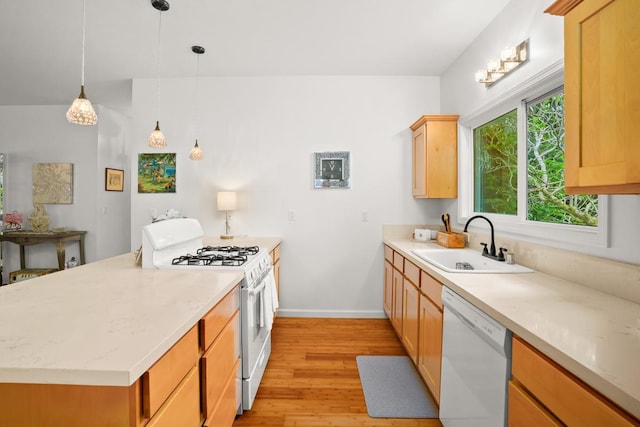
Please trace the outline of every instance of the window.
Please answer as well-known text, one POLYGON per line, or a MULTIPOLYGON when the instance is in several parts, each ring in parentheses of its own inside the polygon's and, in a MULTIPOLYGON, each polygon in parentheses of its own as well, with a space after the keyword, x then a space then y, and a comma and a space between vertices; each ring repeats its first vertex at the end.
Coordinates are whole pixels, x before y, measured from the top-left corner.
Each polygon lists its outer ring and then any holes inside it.
POLYGON ((474 161, 474 208, 475 212, 517 215, 517 110, 513 110, 473 130, 474 161))
POLYGON ((563 71, 559 66, 553 70, 524 83, 503 95, 504 100, 496 102, 473 115, 460 118, 460 183, 458 205, 458 219, 463 225, 471 215, 482 214, 491 219, 497 232, 528 236, 542 241, 555 240, 562 246, 569 247, 587 244, 601 246, 607 246, 607 196, 567 195, 564 188, 564 115, 563 71))
POLYGON ((527 138, 527 219, 533 221, 590 226, 598 226, 598 200, 596 195, 566 195, 564 187, 564 92, 559 92, 527 104, 526 110, 527 138))

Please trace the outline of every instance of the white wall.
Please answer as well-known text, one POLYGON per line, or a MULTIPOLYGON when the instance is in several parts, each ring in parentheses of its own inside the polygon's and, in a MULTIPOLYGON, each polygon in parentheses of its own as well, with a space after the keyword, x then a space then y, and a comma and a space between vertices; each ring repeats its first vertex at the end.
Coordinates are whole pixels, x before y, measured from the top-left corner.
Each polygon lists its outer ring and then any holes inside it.
MULTIPOLYGON (((64 116, 68 106, 0 106, 0 151, 6 153, 5 212, 17 211, 23 213, 23 227, 29 229, 28 216, 33 212, 32 195, 32 164, 37 163, 73 163, 73 204, 46 204, 45 208, 49 216, 49 228, 64 227, 81 230, 87 230, 85 251, 87 262, 124 252, 129 249, 130 235, 128 226, 129 220, 129 193, 118 193, 111 198, 104 194, 104 165, 110 158, 115 162, 108 166, 123 169, 129 164, 124 151, 126 127, 122 124, 128 122, 123 115, 102 107, 97 107, 100 121, 97 126, 81 126, 69 124, 64 116), (107 202, 116 216, 97 214, 107 202), (103 230, 106 224, 120 231, 103 230), (98 161, 99 154, 104 159, 98 161)), ((56 248, 48 244, 26 247, 27 268, 57 267, 56 248)), ((19 253, 17 245, 3 242, 4 278, 6 283, 10 271, 19 270, 19 253)), ((74 256, 79 257, 78 244, 70 243, 67 247, 66 260, 74 256)))
MULTIPOLYGON (((542 71, 563 59, 563 18, 542 13, 544 9, 551 3, 547 0, 512 0, 499 15, 441 77, 441 88, 442 110, 456 112, 461 115, 461 123, 468 116, 489 105, 497 103, 507 93, 542 71), (483 68, 490 59, 496 57, 504 46, 515 44, 525 39, 530 39, 530 60, 513 73, 489 88, 474 81, 474 74, 477 69, 483 68)), ((545 241, 545 235, 540 235, 535 241, 552 246, 625 262, 640 264, 640 251, 637 246, 640 235, 640 196, 634 195, 610 196, 610 247, 578 246, 569 242, 559 242, 545 241)), ((445 209, 452 213, 453 218, 457 218, 457 201, 449 201, 445 209)))
POLYGON ((102 259, 123 253, 130 247, 131 190, 129 177, 132 171, 129 167, 130 160, 128 146, 131 140, 131 121, 129 116, 117 111, 102 107, 98 107, 99 121, 97 148, 97 167, 95 171, 95 177, 97 198, 94 212, 97 219, 96 232, 98 239, 96 243, 96 259, 102 259), (124 192, 105 191, 105 168, 120 169, 125 171, 124 192))
MULTIPOLYGON (((281 303, 283 315, 355 316, 383 316, 382 299, 383 274, 382 223, 424 223, 440 216, 440 201, 413 200, 411 193, 411 138, 409 126, 422 114, 439 114, 439 79, 432 77, 258 77, 254 78, 201 78, 199 143, 204 152, 205 159, 195 163, 187 157, 195 138, 195 83, 193 79, 162 80, 160 124, 168 142, 167 152, 177 152, 177 194, 132 194, 132 248, 139 245, 142 226, 148 223, 153 212, 159 215, 172 208, 201 221, 207 235, 218 235, 224 232, 224 213, 216 211, 215 192, 223 190, 239 191, 239 209, 232 214, 232 233, 282 237, 281 303), (312 188, 312 153, 334 150, 351 152, 352 189, 316 190, 312 188), (296 221, 288 221, 289 210, 295 211, 296 221), (362 222, 363 211, 368 215, 368 222, 362 222)), ((156 81, 136 80, 133 87, 133 138, 130 167, 135 171, 138 152, 154 152, 145 145, 156 118, 156 81)), ((136 178, 132 172, 131 188, 137 188, 136 178)))

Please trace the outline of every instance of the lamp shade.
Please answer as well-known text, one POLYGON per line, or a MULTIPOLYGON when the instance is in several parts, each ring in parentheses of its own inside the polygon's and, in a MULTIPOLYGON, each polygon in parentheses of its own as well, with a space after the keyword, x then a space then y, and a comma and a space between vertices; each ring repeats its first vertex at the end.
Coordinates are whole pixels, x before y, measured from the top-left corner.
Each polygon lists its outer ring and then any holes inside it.
POLYGON ((217 209, 223 211, 236 210, 237 202, 237 196, 236 192, 217 192, 217 209))

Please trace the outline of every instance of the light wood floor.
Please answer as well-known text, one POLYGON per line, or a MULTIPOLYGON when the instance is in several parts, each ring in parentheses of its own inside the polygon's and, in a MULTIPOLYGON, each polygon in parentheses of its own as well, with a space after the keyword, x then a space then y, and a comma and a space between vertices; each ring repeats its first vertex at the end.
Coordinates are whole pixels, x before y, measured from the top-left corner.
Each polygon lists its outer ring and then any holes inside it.
POLYGON ((406 355, 404 349, 387 319, 310 319, 277 317, 272 332, 272 353, 252 409, 234 420, 234 427, 255 426, 290 427, 344 427, 361 426, 384 427, 443 427, 437 419, 393 419, 369 418, 356 364, 356 355, 406 355))

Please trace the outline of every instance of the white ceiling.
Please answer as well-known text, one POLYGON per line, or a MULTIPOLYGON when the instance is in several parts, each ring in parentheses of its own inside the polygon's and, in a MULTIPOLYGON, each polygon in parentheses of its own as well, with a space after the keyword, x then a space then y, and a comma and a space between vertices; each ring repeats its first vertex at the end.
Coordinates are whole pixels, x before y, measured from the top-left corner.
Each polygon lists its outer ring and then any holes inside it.
MULTIPOLYGON (((206 53, 200 57, 200 76, 309 75, 441 75, 510 0, 168 0, 172 7, 162 14, 160 72, 162 77, 194 77, 196 73, 196 56, 190 46, 197 44, 206 47, 206 53)), ((0 105, 65 105, 78 95, 81 77, 82 0, 0 0, 0 105)), ((156 78, 160 12, 152 7, 150 0, 86 0, 86 52, 85 85, 87 96, 94 104, 125 105, 130 103, 131 78, 156 78)))

